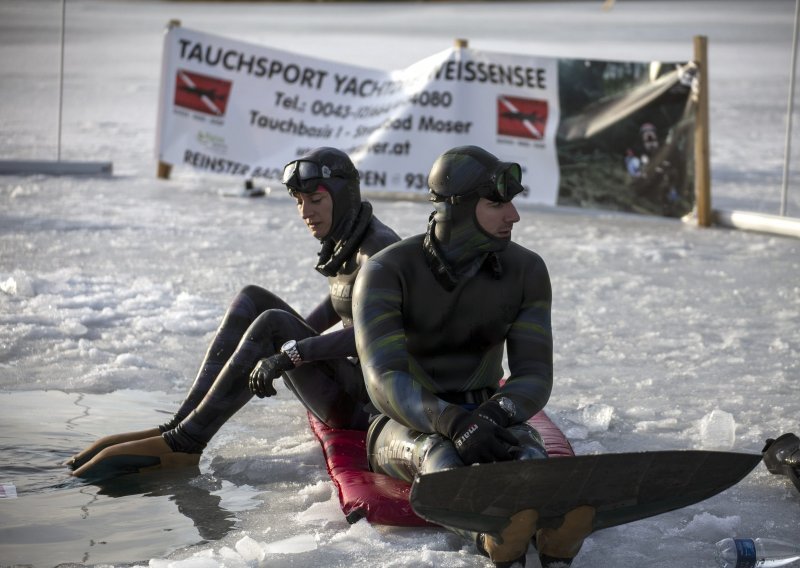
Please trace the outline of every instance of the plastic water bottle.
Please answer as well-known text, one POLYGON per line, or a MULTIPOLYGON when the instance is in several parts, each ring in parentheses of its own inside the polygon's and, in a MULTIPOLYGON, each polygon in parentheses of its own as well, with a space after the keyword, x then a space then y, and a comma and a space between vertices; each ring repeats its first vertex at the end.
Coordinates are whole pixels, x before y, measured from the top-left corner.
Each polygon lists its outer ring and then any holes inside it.
POLYGON ((716 558, 719 565, 723 568, 768 568, 788 565, 800 560, 800 546, 779 540, 763 538, 743 539, 726 538, 716 543, 716 558))

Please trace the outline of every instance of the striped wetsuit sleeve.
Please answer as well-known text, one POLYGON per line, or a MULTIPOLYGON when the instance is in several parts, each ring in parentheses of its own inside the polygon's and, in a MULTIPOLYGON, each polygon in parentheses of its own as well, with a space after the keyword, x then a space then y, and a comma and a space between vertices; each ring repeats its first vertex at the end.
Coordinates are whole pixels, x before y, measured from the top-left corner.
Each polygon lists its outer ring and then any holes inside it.
POLYGON ((357 348, 368 392, 373 403, 380 412, 405 425, 421 432, 431 433, 435 431, 435 421, 447 404, 421 385, 429 382, 424 371, 408 353, 402 315, 402 284, 398 274, 373 258, 361 269, 355 285, 353 306, 357 348))
POLYGON ((516 408, 515 422, 525 421, 543 408, 549 399, 553 382, 553 343, 551 321, 552 290, 548 271, 543 261, 538 259, 525 274, 523 299, 521 307, 507 335, 507 348, 510 376, 504 385, 495 396, 507 396, 515 402, 516 408))

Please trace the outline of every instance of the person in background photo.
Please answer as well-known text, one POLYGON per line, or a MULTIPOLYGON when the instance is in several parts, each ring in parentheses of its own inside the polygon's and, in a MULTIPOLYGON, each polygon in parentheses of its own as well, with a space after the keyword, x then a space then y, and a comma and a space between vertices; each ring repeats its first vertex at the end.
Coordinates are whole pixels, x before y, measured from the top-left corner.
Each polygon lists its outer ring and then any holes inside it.
MULTIPOLYGON (((548 458, 540 434, 526 421, 547 405, 553 382, 553 344, 551 328, 551 283, 545 263, 539 255, 511 241, 513 225, 521 219, 511 199, 523 190, 520 165, 503 161, 476 145, 450 149, 435 160, 427 180, 434 208, 425 233, 402 240, 372 257, 359 274, 354 295, 354 319, 357 346, 371 400, 381 414, 370 425, 366 441, 371 470, 412 482, 417 475, 489 462, 548 458), (504 347, 507 351, 510 374, 502 385, 504 347)), ((530 541, 535 540, 543 567, 568 566, 590 531, 593 509, 568 514, 560 529, 537 529, 537 511, 524 510, 514 514, 500 537, 455 530, 475 542, 478 550, 500 567, 523 566, 530 541)))
POLYGON ((207 351, 191 388, 172 419, 159 427, 102 437, 66 462, 75 476, 98 479, 154 467, 172 467, 198 464, 203 449, 227 420, 254 396, 269 397, 277 394, 272 382, 282 375, 287 386, 313 415, 332 428, 367 429, 369 414, 365 407, 369 401, 360 367, 357 361, 352 316, 351 294, 356 276, 369 257, 400 238, 397 234, 373 215, 371 203, 361 199, 358 171, 348 156, 337 148, 320 147, 285 165, 282 181, 296 201, 300 215, 312 234, 322 244, 316 270, 328 279, 329 295, 309 314, 303 318, 289 304, 267 289, 253 285, 244 287, 232 301, 207 351), (344 327, 323 334, 341 321, 344 327))

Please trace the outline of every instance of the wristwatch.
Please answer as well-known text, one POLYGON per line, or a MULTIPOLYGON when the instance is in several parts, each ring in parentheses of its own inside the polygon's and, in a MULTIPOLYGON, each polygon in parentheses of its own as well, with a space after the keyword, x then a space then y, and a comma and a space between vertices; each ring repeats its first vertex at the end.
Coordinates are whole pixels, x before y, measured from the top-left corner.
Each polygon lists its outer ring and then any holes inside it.
POLYGON ((506 397, 501 397, 496 399, 499 405, 504 412, 508 415, 509 419, 513 418, 515 414, 516 409, 514 402, 510 399, 506 397))
POLYGON ((297 348, 297 341, 292 339, 284 343, 280 349, 280 351, 288 356, 296 368, 298 366, 303 362, 297 348))

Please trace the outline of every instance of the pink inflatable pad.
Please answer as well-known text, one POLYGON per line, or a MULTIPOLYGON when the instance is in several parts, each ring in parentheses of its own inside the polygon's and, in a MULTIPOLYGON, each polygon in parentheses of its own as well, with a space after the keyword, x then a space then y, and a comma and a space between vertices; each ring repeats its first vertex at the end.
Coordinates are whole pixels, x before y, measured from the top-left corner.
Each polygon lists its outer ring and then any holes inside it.
MULTIPOLYGON (((322 446, 329 474, 338 489, 340 504, 348 522, 353 523, 365 517, 370 523, 397 526, 432 526, 415 514, 409 503, 410 484, 388 476, 369 471, 365 446, 366 431, 331 429, 308 413, 308 417, 312 430, 322 446)), ((563 433, 542 410, 529 421, 541 434, 550 457, 566 457, 575 455, 573 449, 563 433)))

